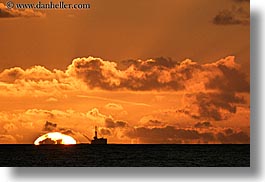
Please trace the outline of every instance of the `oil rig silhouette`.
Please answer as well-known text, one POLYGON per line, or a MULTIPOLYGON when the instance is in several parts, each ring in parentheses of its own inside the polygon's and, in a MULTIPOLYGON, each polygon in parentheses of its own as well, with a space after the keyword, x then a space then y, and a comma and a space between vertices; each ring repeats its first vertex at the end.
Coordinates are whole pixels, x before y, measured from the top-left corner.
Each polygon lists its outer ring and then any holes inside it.
POLYGON ((97 126, 95 126, 95 135, 93 140, 91 140, 91 144, 107 144, 107 139, 102 137, 103 138, 98 138, 97 135, 97 126))

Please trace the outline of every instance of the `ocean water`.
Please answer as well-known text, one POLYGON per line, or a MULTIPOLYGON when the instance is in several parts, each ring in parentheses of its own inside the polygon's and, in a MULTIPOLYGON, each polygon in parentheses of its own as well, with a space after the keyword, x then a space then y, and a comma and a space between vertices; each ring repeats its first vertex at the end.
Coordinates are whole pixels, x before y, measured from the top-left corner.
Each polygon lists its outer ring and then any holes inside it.
POLYGON ((214 167, 250 167, 250 145, 167 145, 114 145, 110 144, 106 145, 91 145, 79 144, 77 145, 43 145, 39 146, 31 145, 0 145, 0 166, 33 167, 51 166, 56 167, 135 167, 214 167))

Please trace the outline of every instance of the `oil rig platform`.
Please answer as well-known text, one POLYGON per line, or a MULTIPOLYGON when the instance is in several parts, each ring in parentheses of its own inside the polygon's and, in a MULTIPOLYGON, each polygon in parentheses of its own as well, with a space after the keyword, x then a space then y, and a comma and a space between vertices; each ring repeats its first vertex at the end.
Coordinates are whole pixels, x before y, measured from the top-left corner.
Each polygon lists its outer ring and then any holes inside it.
POLYGON ((91 140, 91 144, 107 144, 107 139, 102 137, 103 138, 98 138, 97 133, 97 125, 95 128, 95 135, 93 140, 91 140))

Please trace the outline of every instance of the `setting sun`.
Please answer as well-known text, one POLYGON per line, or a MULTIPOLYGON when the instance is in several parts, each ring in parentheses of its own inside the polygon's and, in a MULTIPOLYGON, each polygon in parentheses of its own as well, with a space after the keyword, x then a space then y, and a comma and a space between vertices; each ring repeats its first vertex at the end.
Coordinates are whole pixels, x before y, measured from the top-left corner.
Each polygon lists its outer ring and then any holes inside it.
POLYGON ((70 136, 57 132, 50 132, 52 133, 48 133, 43 135, 36 139, 34 143, 35 145, 48 144, 63 144, 65 145, 76 144, 76 140, 74 139, 70 136))

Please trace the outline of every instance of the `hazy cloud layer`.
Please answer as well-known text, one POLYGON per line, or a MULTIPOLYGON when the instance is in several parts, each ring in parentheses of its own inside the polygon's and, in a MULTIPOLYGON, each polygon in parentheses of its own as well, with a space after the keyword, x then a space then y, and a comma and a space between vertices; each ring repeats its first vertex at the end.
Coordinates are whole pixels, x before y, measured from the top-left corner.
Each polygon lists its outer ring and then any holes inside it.
POLYGON ((124 109, 123 108, 122 105, 114 103, 109 103, 105 105, 104 108, 110 110, 120 111, 124 109))
POLYGON ((17 142, 17 140, 11 135, 1 135, 0 133, 0 144, 16 144, 17 142))
POLYGON ((64 134, 70 135, 77 139, 78 142, 82 141, 87 143, 88 139, 86 138, 92 138, 94 130, 94 126, 104 127, 106 118, 109 117, 99 113, 99 111, 95 108, 89 111, 85 112, 80 112, 73 110, 52 110, 30 109, 24 111, 4 112, 0 112, 0 135, 10 135, 14 137, 18 143, 33 143, 36 138, 46 133, 51 132, 60 132, 64 134))
POLYGON ((214 127, 210 122, 199 122, 188 128, 178 126, 177 122, 173 125, 169 125, 165 126, 162 121, 150 120, 150 122, 156 125, 144 126, 139 125, 137 126, 133 125, 126 121, 115 120, 110 116, 102 115, 98 109, 95 108, 87 112, 80 112, 72 110, 67 111, 51 110, 43 110, 33 109, 15 113, 1 112, 0 117, 0 126, 1 130, 0 135, 0 143, 32 143, 39 136, 49 132, 57 131, 74 137, 79 142, 89 142, 94 135, 94 126, 98 126, 99 136, 107 136, 110 142, 125 143, 130 143, 132 140, 135 143, 249 143, 249 135, 239 128, 214 127), (52 122, 46 120, 53 118, 52 122))
POLYGON ((225 144, 234 143, 249 143, 250 141, 250 140, 249 136, 245 133, 241 131, 236 133, 233 132, 232 134, 218 133, 217 136, 217 141, 218 139, 221 143, 225 144))
POLYGON ((1 3, 0 4, 0 18, 10 18, 23 17, 27 18, 34 17, 43 17, 46 15, 40 12, 33 11, 32 9, 19 10, 15 9, 10 9, 5 6, 5 4, 1 3))
POLYGON ((129 137, 139 139, 141 143, 249 143, 249 136, 245 133, 241 131, 239 132, 235 131, 234 130, 232 134, 228 134, 223 132, 216 133, 209 131, 204 132, 200 132, 194 129, 176 128, 172 126, 166 126, 168 127, 156 128, 149 128, 143 127, 135 128, 129 131, 127 134, 129 137))

